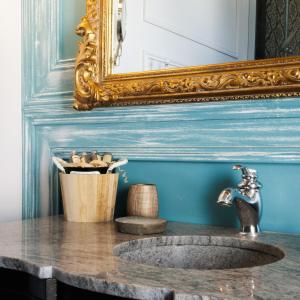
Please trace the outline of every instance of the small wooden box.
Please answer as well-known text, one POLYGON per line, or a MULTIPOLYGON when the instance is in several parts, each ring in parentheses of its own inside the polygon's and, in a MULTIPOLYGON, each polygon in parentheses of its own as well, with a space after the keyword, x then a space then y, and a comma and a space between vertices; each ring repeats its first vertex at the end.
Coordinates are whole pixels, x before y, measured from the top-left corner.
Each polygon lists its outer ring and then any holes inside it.
POLYGON ((105 222, 113 220, 114 216, 119 174, 105 174, 101 175, 95 174, 91 175, 77 174, 66 174, 60 173, 60 178, 62 195, 64 212, 64 216, 67 221, 74 222, 105 222))

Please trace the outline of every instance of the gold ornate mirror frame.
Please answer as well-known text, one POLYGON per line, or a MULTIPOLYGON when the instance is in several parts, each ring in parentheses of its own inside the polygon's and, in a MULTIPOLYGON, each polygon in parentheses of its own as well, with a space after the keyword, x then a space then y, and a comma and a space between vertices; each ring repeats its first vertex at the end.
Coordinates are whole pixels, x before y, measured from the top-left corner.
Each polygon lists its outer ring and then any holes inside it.
POLYGON ((112 25, 112 0, 87 0, 87 14, 83 18, 76 31, 83 39, 79 46, 79 52, 77 56, 75 74, 75 99, 74 108, 80 110, 90 110, 96 107, 103 106, 176 103, 236 100, 296 96, 300 96, 300 56, 239 62, 202 66, 122 74, 112 74, 112 55, 111 47, 112 25))

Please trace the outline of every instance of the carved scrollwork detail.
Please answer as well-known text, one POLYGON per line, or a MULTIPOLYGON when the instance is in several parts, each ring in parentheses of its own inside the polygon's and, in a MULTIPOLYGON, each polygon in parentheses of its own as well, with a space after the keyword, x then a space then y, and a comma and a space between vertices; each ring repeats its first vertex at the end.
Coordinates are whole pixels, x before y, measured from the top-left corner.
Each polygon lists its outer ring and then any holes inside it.
POLYGON ((98 19, 98 13, 97 8, 98 4, 98 0, 87 0, 87 6, 86 4, 87 12, 87 16, 89 16, 89 18, 98 19))
MULTIPOLYGON (((92 94, 91 86, 93 85, 94 79, 94 75, 96 70, 97 64, 97 55, 96 57, 97 49, 96 36, 90 25, 89 21, 87 17, 83 17, 80 23, 77 28, 76 33, 84 39, 79 45, 79 50, 76 61, 75 74, 75 83, 76 93, 75 97, 80 100, 81 105, 88 104, 83 100, 87 100, 91 98, 92 94)), ((83 109, 83 107, 80 108, 83 109)))
POLYGON ((87 110, 92 109, 94 100, 96 102, 96 95, 100 94, 99 88, 97 84, 99 68, 98 58, 99 18, 99 0, 87 0, 87 16, 83 17, 76 29, 76 34, 82 37, 82 40, 79 44, 79 50, 76 58, 75 69, 75 97, 78 101, 74 103, 74 108, 81 110, 87 110))
POLYGON ((275 87, 281 85, 287 85, 293 83, 300 83, 300 71, 298 67, 287 71, 276 70, 272 71, 252 72, 230 74, 206 75, 196 77, 175 79, 155 79, 148 81, 139 81, 137 80, 124 83, 120 82, 113 84, 105 84, 100 87, 95 87, 98 89, 97 93, 97 101, 115 101, 121 98, 132 97, 137 97, 141 95, 153 95, 187 93, 198 93, 206 91, 225 91, 253 87, 275 87))

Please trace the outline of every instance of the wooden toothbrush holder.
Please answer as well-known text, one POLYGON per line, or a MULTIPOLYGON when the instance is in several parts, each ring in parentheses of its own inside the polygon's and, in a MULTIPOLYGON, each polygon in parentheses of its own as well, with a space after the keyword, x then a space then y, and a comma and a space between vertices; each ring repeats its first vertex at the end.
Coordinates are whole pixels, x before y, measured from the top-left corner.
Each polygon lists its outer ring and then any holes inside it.
POLYGON ((127 212, 128 216, 136 216, 152 218, 157 218, 159 210, 158 199, 158 195, 156 185, 152 184, 137 184, 130 186, 128 194, 127 203, 127 212))
POLYGON ((91 175, 79 174, 67 174, 59 173, 60 179, 65 221, 66 220, 72 222, 107 222, 113 220, 114 216, 115 207, 119 175, 118 173, 112 174, 95 174, 91 175))

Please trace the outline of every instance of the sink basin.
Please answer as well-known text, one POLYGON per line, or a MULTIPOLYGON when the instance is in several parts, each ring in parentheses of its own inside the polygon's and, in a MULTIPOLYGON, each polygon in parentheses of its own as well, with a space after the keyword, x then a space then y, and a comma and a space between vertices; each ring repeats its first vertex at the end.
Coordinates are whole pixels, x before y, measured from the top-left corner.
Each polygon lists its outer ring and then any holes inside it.
POLYGON ((276 262, 284 257, 283 251, 274 246, 250 240, 229 237, 207 236, 164 236, 159 237, 140 239, 127 242, 120 244, 114 248, 114 254, 125 260, 148 265, 165 268, 198 269, 202 270, 219 269, 246 268, 264 265, 276 262))

